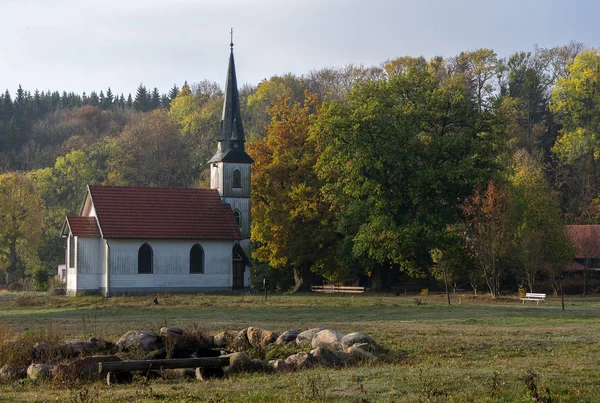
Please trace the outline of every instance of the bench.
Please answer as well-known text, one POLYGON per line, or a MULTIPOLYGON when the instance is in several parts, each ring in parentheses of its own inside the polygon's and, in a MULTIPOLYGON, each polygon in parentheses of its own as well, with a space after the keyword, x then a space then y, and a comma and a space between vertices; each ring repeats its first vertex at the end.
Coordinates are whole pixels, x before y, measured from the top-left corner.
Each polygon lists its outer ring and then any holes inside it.
POLYGON ((334 293, 365 293, 365 287, 355 286, 349 286, 327 285, 322 286, 311 286, 311 292, 334 293))
POLYGON ((539 302, 545 302, 546 296, 546 294, 542 293, 526 293, 525 297, 521 298, 520 298, 523 302, 524 305, 525 301, 536 301, 536 305, 539 305, 539 302))

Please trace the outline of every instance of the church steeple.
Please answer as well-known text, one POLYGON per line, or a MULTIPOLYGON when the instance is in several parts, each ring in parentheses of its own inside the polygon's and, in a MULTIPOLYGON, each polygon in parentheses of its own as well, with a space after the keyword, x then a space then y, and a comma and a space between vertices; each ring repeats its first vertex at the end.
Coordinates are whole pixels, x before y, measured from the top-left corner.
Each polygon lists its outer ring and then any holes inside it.
POLYGON ((220 122, 217 136, 218 146, 217 153, 213 156, 209 162, 226 161, 251 163, 252 159, 245 153, 245 139, 241 116, 239 96, 235 66, 233 51, 233 40, 231 36, 229 64, 226 79, 222 118, 220 122))

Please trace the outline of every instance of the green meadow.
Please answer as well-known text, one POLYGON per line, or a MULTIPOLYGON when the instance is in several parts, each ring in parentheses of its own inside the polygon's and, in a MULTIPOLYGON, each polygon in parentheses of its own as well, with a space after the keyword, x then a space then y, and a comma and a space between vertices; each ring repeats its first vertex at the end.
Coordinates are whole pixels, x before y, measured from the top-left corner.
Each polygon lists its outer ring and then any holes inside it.
POLYGON ((115 341, 129 329, 158 331, 163 325, 200 330, 210 333, 254 326, 281 332, 290 329, 327 328, 346 333, 358 331, 371 335, 381 346, 378 362, 337 369, 318 368, 285 374, 245 373, 207 382, 168 378, 148 381, 137 377, 132 384, 111 386, 98 382, 21 381, 0 385, 0 401, 145 402, 298 402, 532 402, 593 402, 600 401, 600 297, 566 297, 564 312, 559 298, 551 298, 538 306, 534 303, 522 304, 516 296, 492 300, 488 296, 452 295, 452 306, 447 306, 443 295, 395 297, 383 294, 349 296, 304 294, 270 296, 267 301, 260 295, 158 295, 159 305, 150 304, 152 297, 69 297, 30 293, 2 293, 0 297, 0 335, 4 340, 21 333, 58 338, 87 338, 93 336, 115 341))

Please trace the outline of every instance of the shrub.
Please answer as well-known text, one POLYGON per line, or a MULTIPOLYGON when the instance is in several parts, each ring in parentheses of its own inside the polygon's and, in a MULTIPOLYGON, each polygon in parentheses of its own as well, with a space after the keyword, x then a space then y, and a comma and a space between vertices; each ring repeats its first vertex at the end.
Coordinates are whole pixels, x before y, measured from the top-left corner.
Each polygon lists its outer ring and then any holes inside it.
POLYGON ((32 278, 35 289, 39 291, 48 291, 48 281, 50 277, 48 271, 44 268, 40 267, 36 267, 33 272, 32 278))
POLYGON ((18 282, 12 282, 14 283, 10 283, 7 288, 10 291, 16 292, 19 291, 23 291, 24 287, 23 284, 22 284, 18 282))

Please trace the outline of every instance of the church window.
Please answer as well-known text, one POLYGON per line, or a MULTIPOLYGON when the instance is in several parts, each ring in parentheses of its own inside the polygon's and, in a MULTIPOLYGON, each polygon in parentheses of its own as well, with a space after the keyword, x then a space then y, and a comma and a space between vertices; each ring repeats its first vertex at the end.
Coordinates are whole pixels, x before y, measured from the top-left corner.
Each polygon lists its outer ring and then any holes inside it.
POLYGON ((241 228, 242 225, 240 224, 242 223, 241 219, 241 215, 240 211, 236 209, 233 213, 235 219, 238 226, 239 227, 241 228))
POLYGON ((151 247, 148 243, 144 243, 138 250, 138 274, 151 274, 153 271, 153 251, 151 247))
POLYGON ((198 244, 194 244, 190 250, 190 273, 204 273, 204 253, 203 248, 198 244))
POLYGON ((235 169, 233 172, 232 177, 232 187, 235 188, 241 188, 241 173, 239 169, 235 169))
POLYGON ((69 238, 69 267, 74 269, 75 265, 75 238, 72 233, 69 238))

